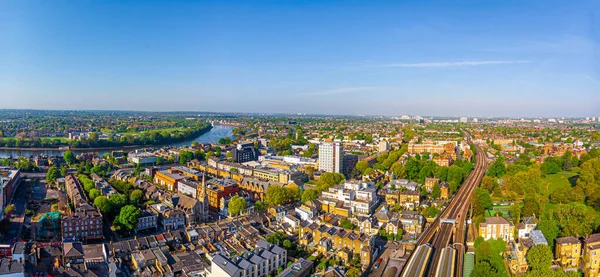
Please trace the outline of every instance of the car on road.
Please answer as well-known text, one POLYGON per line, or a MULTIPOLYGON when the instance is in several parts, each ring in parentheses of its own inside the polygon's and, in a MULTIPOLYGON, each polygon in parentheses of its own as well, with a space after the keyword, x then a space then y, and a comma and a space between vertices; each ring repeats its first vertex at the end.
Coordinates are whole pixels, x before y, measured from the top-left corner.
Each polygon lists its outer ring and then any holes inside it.
POLYGON ((383 260, 381 257, 375 262, 374 266, 374 270, 377 270, 383 260))

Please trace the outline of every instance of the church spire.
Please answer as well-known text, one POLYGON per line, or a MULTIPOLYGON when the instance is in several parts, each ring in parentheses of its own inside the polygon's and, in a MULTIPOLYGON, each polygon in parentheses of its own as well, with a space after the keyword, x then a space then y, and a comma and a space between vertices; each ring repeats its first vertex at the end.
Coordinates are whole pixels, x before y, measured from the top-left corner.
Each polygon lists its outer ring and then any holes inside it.
POLYGON ((204 222, 208 218, 209 206, 209 202, 207 193, 206 188, 206 168, 203 173, 202 180, 202 186, 200 198, 199 200, 202 204, 202 215, 201 217, 204 222))
POLYGON ((201 196, 201 200, 203 203, 206 197, 206 185, 205 181, 206 169, 203 173, 202 180, 202 185, 201 196))

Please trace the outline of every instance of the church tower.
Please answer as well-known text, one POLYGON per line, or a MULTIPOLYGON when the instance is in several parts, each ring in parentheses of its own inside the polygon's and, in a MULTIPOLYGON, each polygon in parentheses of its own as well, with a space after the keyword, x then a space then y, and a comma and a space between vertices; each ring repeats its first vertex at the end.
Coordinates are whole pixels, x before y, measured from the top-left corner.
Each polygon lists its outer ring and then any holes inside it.
POLYGON ((202 213, 201 217, 202 221, 206 221, 208 219, 209 207, 209 202, 207 193, 206 188, 206 182, 205 178, 206 174, 206 171, 203 172, 202 181, 202 187, 199 199, 201 203, 202 209, 202 213))

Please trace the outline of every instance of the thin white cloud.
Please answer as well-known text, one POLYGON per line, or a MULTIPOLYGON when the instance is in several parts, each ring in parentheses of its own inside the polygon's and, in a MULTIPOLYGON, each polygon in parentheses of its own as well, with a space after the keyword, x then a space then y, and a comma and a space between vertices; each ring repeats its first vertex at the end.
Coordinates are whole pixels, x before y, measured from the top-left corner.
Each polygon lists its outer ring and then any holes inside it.
POLYGON ((347 88, 342 88, 326 90, 313 92, 304 93, 298 94, 301 95, 328 95, 343 94, 347 94, 359 92, 363 92, 372 91, 377 89, 379 88, 373 87, 351 87, 347 88))
POLYGON ((487 65, 510 64, 519 64, 528 63, 531 61, 525 60, 517 60, 511 61, 507 60, 501 61, 503 60, 491 60, 487 61, 470 61, 448 62, 437 62, 415 63, 397 63, 380 65, 379 67, 402 67, 425 68, 440 68, 453 67, 476 66, 487 65))

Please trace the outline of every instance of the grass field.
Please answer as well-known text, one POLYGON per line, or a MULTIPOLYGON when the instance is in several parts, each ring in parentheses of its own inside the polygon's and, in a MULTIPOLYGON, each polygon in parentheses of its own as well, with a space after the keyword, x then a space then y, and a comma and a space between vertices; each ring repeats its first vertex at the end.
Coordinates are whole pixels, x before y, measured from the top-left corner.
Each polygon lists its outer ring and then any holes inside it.
MULTIPOLYGON (((547 197, 557 188, 566 185, 570 186, 574 186, 576 181, 576 177, 579 171, 579 168, 577 168, 572 171, 568 172, 562 172, 555 174, 551 175, 547 175, 542 181, 542 189, 541 194, 547 197)), ((543 211, 542 213, 546 219, 560 204, 556 204, 548 202, 542 204, 543 211)), ((600 218, 600 212, 596 210, 596 216, 600 218)), ((580 203, 584 203, 582 200, 580 203)))
POLYGON ((493 206, 492 209, 487 210, 486 217, 491 217, 496 215, 496 213, 500 212, 503 216, 508 217, 509 213, 510 206, 506 206, 496 205, 498 206, 493 206))
POLYGON ((561 186, 566 185, 572 186, 571 181, 570 183, 569 178, 575 179, 573 177, 577 176, 577 172, 561 172, 556 174, 548 175, 542 180, 542 189, 541 193, 546 197, 547 197, 557 188, 561 186))

